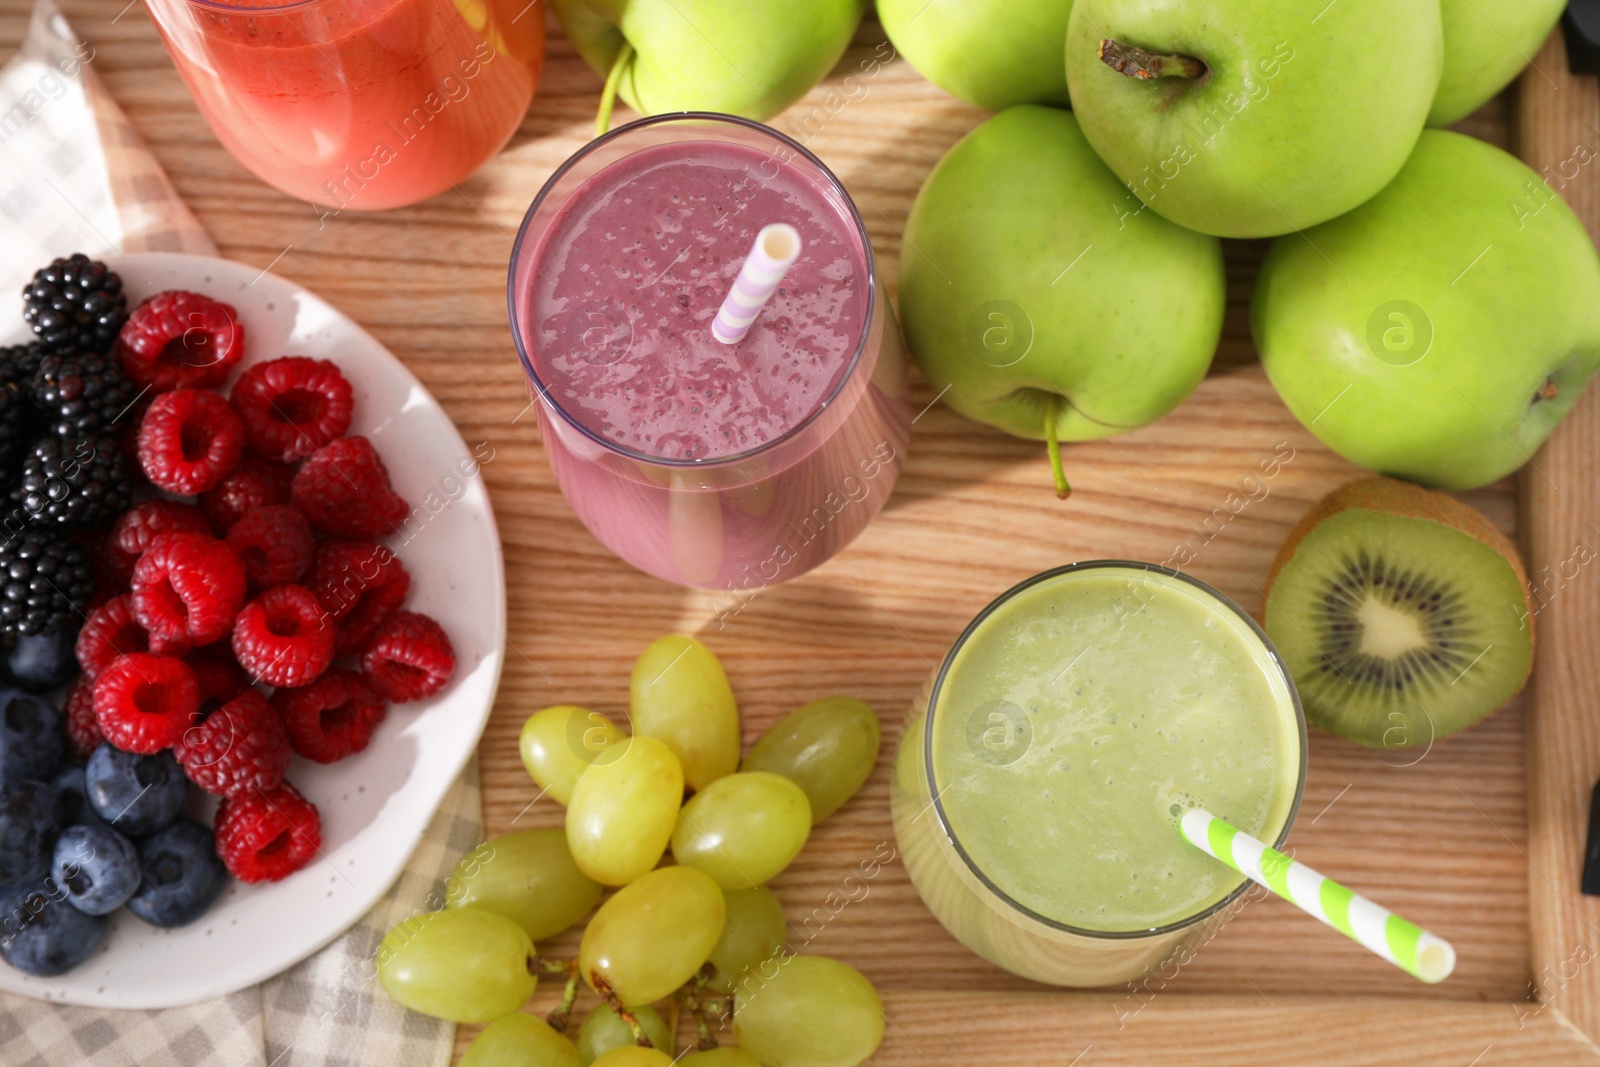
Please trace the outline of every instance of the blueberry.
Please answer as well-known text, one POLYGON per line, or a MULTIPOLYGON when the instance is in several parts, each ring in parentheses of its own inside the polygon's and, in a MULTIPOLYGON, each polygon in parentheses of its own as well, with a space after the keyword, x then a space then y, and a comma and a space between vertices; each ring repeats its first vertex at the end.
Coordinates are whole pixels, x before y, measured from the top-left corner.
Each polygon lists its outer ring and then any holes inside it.
POLYGON ((37 885, 47 876, 53 846, 58 827, 56 794, 52 787, 42 782, 23 780, 0 789, 0 886, 37 885))
POLYGON ((140 837, 169 826, 179 815, 187 802, 189 782, 170 751, 141 756, 122 752, 103 742, 91 756, 86 767, 86 784, 91 807, 100 818, 126 836, 140 837))
POLYGON ((94 811, 88 799, 85 768, 75 764, 69 764, 58 773, 51 783, 56 792, 58 825, 64 828, 77 825, 103 825, 102 821, 94 811))
POLYGON ((6 655, 3 666, 6 676, 16 685, 33 693, 46 693, 62 687, 79 675, 80 669, 75 654, 76 628, 67 628, 51 634, 33 635, 21 635, 6 655))
POLYGON ((71 826, 59 836, 54 850, 51 874, 55 884, 64 889, 68 903, 89 915, 105 915, 122 906, 139 887, 141 876, 138 854, 132 842, 108 826, 71 826))
POLYGON ((0 891, 0 957, 17 969, 36 976, 52 976, 62 974, 87 959, 104 941, 108 920, 99 916, 90 916, 65 903, 57 886, 45 882, 43 886, 0 891))
POLYGON ((137 842, 142 878, 139 890, 127 903, 129 912, 158 927, 179 927, 194 921, 207 912, 221 893, 228 879, 226 869, 216 854, 212 832, 202 825, 182 819, 164 830, 137 842))
POLYGON ((65 743, 62 715, 47 699, 12 689, 0 689, 0 785, 24 779, 47 781, 53 777, 62 761, 65 743))

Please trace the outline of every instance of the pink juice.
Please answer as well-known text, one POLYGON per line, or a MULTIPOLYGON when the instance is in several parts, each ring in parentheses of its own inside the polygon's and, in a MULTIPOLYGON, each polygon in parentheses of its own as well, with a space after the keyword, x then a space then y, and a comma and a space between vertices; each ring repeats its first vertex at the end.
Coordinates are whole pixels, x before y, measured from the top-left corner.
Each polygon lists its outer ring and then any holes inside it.
POLYGON ((510 295, 515 331, 538 401, 543 439, 564 493, 590 532, 625 560, 665 580, 739 595, 798 575, 826 560, 860 532, 886 501, 903 461, 909 420, 901 347, 855 210, 827 170, 791 142, 755 123, 681 118, 648 120, 599 140, 554 177, 528 215, 513 264, 510 295), (709 328, 760 228, 772 222, 789 222, 802 236, 801 254, 742 342, 723 346, 709 328))
POLYGON ((528 13, 526 0, 149 0, 147 7, 199 109, 223 145, 258 177, 288 194, 331 209, 378 210, 414 203, 453 187, 498 151, 515 132, 533 97, 545 54, 542 9, 528 13))

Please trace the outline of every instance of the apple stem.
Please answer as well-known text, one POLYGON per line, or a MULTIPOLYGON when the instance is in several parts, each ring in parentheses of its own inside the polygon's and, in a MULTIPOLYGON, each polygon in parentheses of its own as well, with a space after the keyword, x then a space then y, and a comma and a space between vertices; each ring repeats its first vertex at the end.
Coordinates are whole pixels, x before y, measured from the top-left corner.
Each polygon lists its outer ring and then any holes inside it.
POLYGON ((1110 39, 1103 39, 1100 44, 1099 57, 1105 64, 1120 73, 1141 80, 1172 77, 1193 79, 1203 76, 1208 69, 1204 61, 1182 54, 1160 54, 1110 39))
POLYGON ((1052 411, 1046 419, 1046 437, 1047 449, 1056 491, 1058 498, 1064 500, 1070 496, 1071 488, 1065 475, 1062 461, 1056 421, 1056 412, 1052 411))
POLYGON ((595 133, 597 137, 606 134, 609 130, 616 95, 623 71, 633 55, 631 43, 624 41, 606 78, 598 111, 596 116, 595 133))

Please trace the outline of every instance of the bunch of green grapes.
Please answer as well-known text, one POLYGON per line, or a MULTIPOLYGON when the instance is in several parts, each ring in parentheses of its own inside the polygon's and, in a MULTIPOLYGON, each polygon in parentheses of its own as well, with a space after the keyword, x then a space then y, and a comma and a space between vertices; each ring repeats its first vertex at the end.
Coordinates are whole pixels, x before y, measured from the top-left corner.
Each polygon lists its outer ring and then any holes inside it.
POLYGON ((673 1063, 674 1037, 656 1004, 668 1000, 696 1022, 698 1047, 679 1059, 686 1067, 853 1067, 874 1053, 883 1036, 884 1018, 878 994, 860 973, 837 960, 789 953, 783 909, 765 883, 783 871, 802 849, 814 823, 840 808, 866 781, 879 754, 880 728, 874 711, 859 699, 832 697, 806 704, 767 730, 740 763, 742 730, 733 692, 717 656, 693 638, 669 635, 651 644, 636 661, 630 683, 632 735, 602 714, 576 705, 548 706, 529 717, 520 734, 521 759, 541 791, 567 807, 565 828, 521 831, 492 839, 464 858, 446 885, 446 909, 402 921, 386 935, 378 959, 380 981, 396 1000, 413 1010, 460 1022, 488 1023, 462 1060, 463 1067, 660 1067, 673 1063), (534 945, 580 923, 608 888, 615 889, 587 921, 575 961, 539 958, 534 945), (546 1021, 521 1012, 542 974, 566 977, 563 999, 546 1021), (600 997, 572 1040, 565 1034, 581 982, 600 997), (739 1047, 717 1047, 710 1025, 731 1015, 739 1047))

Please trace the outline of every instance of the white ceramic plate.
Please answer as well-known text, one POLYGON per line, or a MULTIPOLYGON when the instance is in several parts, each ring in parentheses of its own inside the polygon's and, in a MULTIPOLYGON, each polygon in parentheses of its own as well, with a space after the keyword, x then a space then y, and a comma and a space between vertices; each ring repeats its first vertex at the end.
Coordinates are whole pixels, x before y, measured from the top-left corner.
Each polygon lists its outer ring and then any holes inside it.
MULTIPOLYGON (((458 659, 455 675, 443 691, 428 701, 393 706, 367 750, 326 767, 296 757, 287 776, 321 811, 322 857, 279 883, 253 886, 232 882, 210 912, 189 927, 163 931, 119 910, 104 949, 73 971, 51 979, 33 978, 0 963, 0 989, 33 997, 97 1007, 144 1009, 184 1005, 256 984, 314 953, 356 922, 396 880, 445 793, 468 761, 489 716, 503 660, 505 601, 501 547, 487 494, 476 458, 428 391, 393 355, 349 318, 298 285, 242 264, 181 254, 149 253, 104 257, 122 275, 131 306, 160 290, 182 288, 233 304, 246 330, 246 364, 292 354, 333 360, 352 383, 356 402, 351 433, 366 435, 376 444, 398 492, 428 518, 389 540, 412 575, 407 607, 436 618, 450 637, 458 659)), ((10 344, 29 336, 19 317, 0 326, 0 337, 10 344)))

